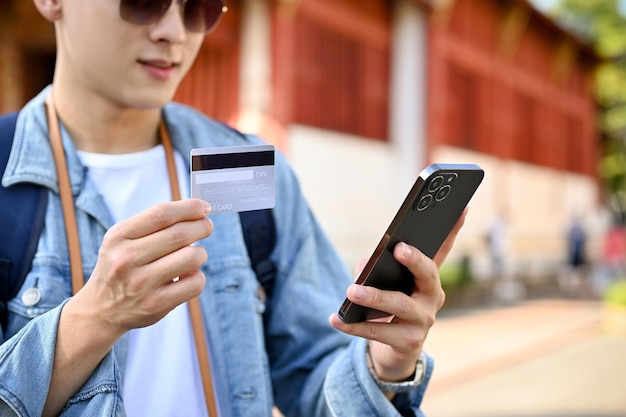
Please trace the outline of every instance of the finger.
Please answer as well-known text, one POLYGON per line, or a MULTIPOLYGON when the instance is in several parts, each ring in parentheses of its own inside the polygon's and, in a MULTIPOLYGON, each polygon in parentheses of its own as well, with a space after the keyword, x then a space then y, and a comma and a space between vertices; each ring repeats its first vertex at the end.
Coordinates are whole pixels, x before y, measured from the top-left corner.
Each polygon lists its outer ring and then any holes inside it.
POLYGON ((208 255, 204 248, 197 246, 187 246, 178 250, 147 265, 142 272, 148 277, 153 277, 154 281, 154 285, 158 286, 169 283, 176 277, 181 277, 194 271, 206 262, 208 255))
POLYGON ((356 323, 344 323, 339 317, 337 313, 333 313, 329 318, 329 324, 338 330, 351 335, 364 338, 370 340, 374 340, 394 348, 399 352, 412 352, 421 349, 421 344, 425 337, 424 331, 415 331, 415 327, 408 324, 400 323, 395 323, 392 325, 386 322, 369 321, 356 323))
POLYGON ((412 246, 401 242, 394 247, 394 258, 403 265, 407 267, 414 277, 415 285, 419 293, 427 295, 437 295, 441 288, 437 266, 434 261, 412 246))
POLYGON ((186 302, 200 295, 206 283, 206 277, 200 270, 194 270, 180 275, 178 280, 176 282, 170 281, 161 288, 162 294, 162 298, 167 301, 171 309, 184 302, 186 302))
MULTIPOLYGON (((356 304, 385 312, 392 316, 397 317, 403 320, 408 320, 412 321, 420 319, 420 315, 419 306, 416 300, 401 292, 397 291, 393 291, 381 290, 371 286, 367 286, 356 284, 351 284, 346 291, 346 298, 356 304)), ((389 322, 391 318, 390 316, 379 321, 384 321, 389 322)))
POLYGON ((136 258, 137 264, 141 265, 155 261, 178 250, 193 244, 193 243, 210 236, 213 230, 213 223, 207 217, 202 219, 193 221, 187 221, 175 224, 169 227, 139 239, 134 239, 128 246, 137 253, 136 258))
POLYGON ((465 209, 457 221, 455 225, 449 234, 437 253, 433 259, 439 268, 445 260, 450 252, 454 244, 455 240, 465 221, 468 212, 468 208, 465 209))
POLYGON ((177 201, 167 202, 156 205, 114 226, 111 230, 115 230, 116 235, 123 239, 138 239, 157 232, 180 222, 198 220, 206 217, 211 211, 210 204, 202 200, 196 199, 188 199, 177 201))

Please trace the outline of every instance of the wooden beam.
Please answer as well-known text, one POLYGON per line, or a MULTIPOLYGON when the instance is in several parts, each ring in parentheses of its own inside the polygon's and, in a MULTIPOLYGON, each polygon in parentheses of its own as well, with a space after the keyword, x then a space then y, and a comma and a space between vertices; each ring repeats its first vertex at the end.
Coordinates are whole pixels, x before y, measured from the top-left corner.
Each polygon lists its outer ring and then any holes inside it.
POLYGON ((552 64, 552 78, 555 83, 562 86, 567 83, 571 74, 580 50, 575 44, 567 39, 562 39, 555 52, 552 64))
POLYGON ((390 31, 389 24, 378 15, 374 15, 366 12, 362 13, 356 13, 360 10, 354 8, 354 2, 338 2, 335 0, 303 0, 299 2, 300 4, 300 12, 307 17, 337 32, 366 43, 375 48, 386 48, 390 41, 390 31))
POLYGON ((496 49, 496 53, 500 56, 508 60, 512 59, 515 55, 517 51, 523 35, 528 26, 531 17, 531 13, 528 9, 520 7, 517 3, 511 3, 511 4, 507 11, 501 27, 500 33, 496 49))
POLYGON ((438 27, 442 28, 446 28, 449 24, 455 4, 455 0, 431 0, 433 11, 432 17, 434 22, 438 27))
POLYGON ((294 18, 297 14, 299 10, 301 4, 301 0, 277 0, 276 10, 279 15, 285 18, 294 18))

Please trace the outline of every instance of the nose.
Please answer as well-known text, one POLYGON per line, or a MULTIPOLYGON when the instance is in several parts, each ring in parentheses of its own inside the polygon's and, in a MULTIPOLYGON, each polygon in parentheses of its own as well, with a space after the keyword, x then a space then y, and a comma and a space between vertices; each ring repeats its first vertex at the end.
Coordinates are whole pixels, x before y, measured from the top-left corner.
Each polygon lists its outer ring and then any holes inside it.
POLYGON ((187 35, 181 11, 181 1, 179 0, 172 1, 168 10, 162 18, 150 28, 150 37, 155 41, 161 41, 171 43, 181 43, 185 41, 187 35))

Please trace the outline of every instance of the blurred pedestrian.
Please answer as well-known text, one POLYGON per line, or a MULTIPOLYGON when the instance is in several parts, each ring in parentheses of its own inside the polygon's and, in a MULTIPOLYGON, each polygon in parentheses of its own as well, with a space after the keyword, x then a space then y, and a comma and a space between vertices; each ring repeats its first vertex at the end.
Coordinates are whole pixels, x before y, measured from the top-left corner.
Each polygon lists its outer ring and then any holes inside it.
POLYGON ((622 279, 626 278, 626 232, 624 224, 624 220, 620 216, 606 231, 603 237, 601 263, 594 274, 594 283, 593 281, 594 292, 598 295, 602 295, 611 283, 617 279, 622 279))
POLYGON ((505 276, 505 266, 508 248, 508 221, 506 211, 502 208, 492 219, 487 232, 487 242, 489 251, 491 266, 490 276, 493 281, 501 279, 505 276))
POLYGON ((567 296, 574 296, 581 297, 589 294, 590 288, 590 283, 588 277, 588 262, 586 250, 587 242, 587 234, 583 226, 582 219, 577 216, 573 218, 566 235, 566 258, 565 273, 561 278, 561 291, 567 296))
POLYGON ((490 295, 494 301, 508 303, 519 301, 525 296, 525 290, 522 284, 516 280, 514 276, 508 273, 509 237, 509 220, 508 211, 503 207, 495 214, 490 223, 487 235, 491 265, 490 278, 488 288, 490 295))

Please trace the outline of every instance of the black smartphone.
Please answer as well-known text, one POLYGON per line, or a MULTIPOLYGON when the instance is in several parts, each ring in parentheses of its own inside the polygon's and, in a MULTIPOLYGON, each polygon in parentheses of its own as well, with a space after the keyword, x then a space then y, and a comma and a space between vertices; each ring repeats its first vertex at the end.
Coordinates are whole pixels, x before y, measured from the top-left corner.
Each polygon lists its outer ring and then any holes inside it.
MULTIPOLYGON (((405 242, 417 248, 430 258, 434 257, 457 221, 482 181, 485 172, 478 166, 473 164, 432 164, 424 169, 421 173, 356 281, 357 284, 373 286, 380 289, 400 291, 410 295, 414 287, 414 275, 393 257, 393 250, 397 243, 405 242)), ((347 323, 359 322, 389 316, 389 313, 365 307, 351 302, 346 298, 338 312, 341 319, 347 323)))

